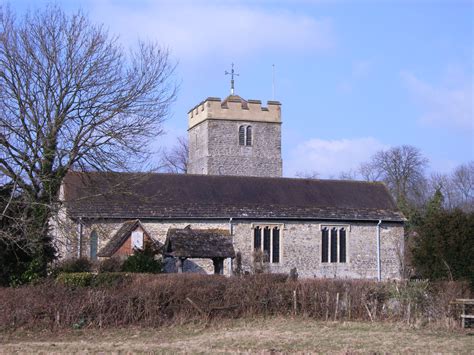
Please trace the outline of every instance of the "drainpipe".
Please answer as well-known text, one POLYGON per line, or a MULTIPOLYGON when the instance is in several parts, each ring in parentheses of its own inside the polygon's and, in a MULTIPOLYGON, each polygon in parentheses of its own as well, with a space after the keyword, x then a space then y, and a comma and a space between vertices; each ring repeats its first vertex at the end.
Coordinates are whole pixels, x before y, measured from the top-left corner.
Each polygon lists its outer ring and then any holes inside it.
POLYGON ((382 220, 379 220, 377 226, 377 279, 380 283, 381 279, 381 264, 380 245, 380 230, 382 222, 382 220))
POLYGON ((79 218, 78 231, 78 241, 77 254, 77 258, 81 258, 82 250, 83 229, 82 219, 83 218, 79 218))
MULTIPOLYGON (((231 235, 232 241, 232 245, 234 245, 233 225, 232 223, 233 219, 231 216, 229 219, 229 231, 231 235)), ((228 258, 228 264, 229 276, 232 276, 233 272, 232 271, 232 258, 228 258)))

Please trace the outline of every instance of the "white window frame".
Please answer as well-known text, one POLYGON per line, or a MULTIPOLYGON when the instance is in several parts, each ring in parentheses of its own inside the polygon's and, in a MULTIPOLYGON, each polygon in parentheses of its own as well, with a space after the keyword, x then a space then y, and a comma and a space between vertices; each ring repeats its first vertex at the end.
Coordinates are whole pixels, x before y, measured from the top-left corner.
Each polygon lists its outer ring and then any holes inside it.
POLYGON ((131 233, 131 249, 133 250, 137 249, 142 250, 144 245, 144 232, 141 230, 136 230, 131 233))

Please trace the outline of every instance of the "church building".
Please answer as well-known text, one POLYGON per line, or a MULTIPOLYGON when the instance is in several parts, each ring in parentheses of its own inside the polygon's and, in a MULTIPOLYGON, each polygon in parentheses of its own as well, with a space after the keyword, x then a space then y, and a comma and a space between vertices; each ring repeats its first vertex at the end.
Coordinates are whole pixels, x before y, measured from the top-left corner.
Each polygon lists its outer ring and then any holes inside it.
POLYGON ((84 172, 69 172, 63 182, 60 195, 62 206, 54 228, 61 257, 88 257, 94 260, 111 257, 126 257, 149 241, 159 246, 170 272, 193 272, 231 274, 239 262, 243 272, 255 272, 259 267, 267 272, 288 273, 295 267, 300 277, 377 279, 400 279, 401 275, 405 219, 383 184, 378 182, 282 178, 281 136, 282 122, 280 101, 268 101, 265 106, 258 100, 246 100, 233 93, 225 99, 209 97, 191 109, 188 114, 189 158, 187 174, 84 172))

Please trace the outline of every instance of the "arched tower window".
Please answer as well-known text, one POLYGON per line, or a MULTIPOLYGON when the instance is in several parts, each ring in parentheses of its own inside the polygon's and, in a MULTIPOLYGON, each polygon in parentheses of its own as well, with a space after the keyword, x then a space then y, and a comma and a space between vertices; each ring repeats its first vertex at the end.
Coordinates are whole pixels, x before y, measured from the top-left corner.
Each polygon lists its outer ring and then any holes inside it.
POLYGON ((251 146, 252 144, 252 126, 247 126, 241 125, 243 126, 239 126, 239 145, 244 146, 251 146))
POLYGON ((239 129, 239 144, 241 145, 245 145, 245 126, 240 126, 239 129))
POLYGON ((246 129, 246 144, 247 146, 251 146, 252 144, 252 126, 247 126, 246 129))
POLYGON ((94 229, 91 233, 90 238, 90 256, 91 260, 97 260, 98 241, 98 236, 96 231, 94 229))

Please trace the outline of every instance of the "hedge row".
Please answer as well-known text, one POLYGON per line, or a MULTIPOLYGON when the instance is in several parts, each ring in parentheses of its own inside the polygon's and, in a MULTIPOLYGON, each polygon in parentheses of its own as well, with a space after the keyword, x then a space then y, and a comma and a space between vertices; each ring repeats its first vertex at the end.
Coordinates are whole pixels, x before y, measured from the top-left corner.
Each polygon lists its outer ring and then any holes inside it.
POLYGON ((104 280, 90 274, 73 274, 69 276, 61 275, 58 280, 15 288, 0 288, 0 326, 7 329, 26 328, 59 328, 138 326, 157 326, 188 322, 208 322, 215 319, 266 316, 302 316, 322 320, 403 321, 408 323, 421 322, 445 322, 454 316, 454 308, 449 304, 454 298, 470 297, 468 284, 459 282, 397 282, 377 283, 372 281, 311 279, 298 281, 288 280, 285 275, 254 275, 241 278, 190 274, 137 275, 115 274, 104 280))
POLYGON ((82 273, 61 273, 57 276, 56 281, 58 283, 72 288, 77 287, 116 287, 121 286, 125 283, 130 282, 132 277, 131 274, 118 272, 102 273, 95 274, 90 272, 84 272, 82 273))

